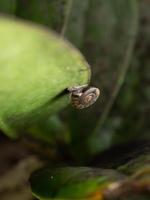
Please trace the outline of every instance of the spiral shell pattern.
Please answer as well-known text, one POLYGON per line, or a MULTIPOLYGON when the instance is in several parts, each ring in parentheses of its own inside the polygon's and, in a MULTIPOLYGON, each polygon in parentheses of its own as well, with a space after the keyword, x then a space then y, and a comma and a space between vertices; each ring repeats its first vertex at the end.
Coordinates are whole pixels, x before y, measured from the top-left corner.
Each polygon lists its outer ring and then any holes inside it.
POLYGON ((74 108, 75 107, 77 109, 82 109, 86 108, 90 106, 94 103, 95 103, 100 94, 100 92, 98 88, 86 86, 79 86, 77 87, 73 87, 73 89, 70 89, 70 94, 71 102, 74 108))

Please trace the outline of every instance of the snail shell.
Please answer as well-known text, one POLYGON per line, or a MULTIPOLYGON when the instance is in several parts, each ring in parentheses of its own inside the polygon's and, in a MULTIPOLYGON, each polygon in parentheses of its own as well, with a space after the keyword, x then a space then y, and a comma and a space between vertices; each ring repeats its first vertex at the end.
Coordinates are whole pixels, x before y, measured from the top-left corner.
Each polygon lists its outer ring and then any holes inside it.
POLYGON ((78 86, 70 88, 69 87, 71 101, 72 105, 77 109, 82 109, 88 107, 94 103, 95 103, 100 94, 100 92, 98 88, 94 87, 89 87, 88 85, 84 85, 82 86, 78 86))

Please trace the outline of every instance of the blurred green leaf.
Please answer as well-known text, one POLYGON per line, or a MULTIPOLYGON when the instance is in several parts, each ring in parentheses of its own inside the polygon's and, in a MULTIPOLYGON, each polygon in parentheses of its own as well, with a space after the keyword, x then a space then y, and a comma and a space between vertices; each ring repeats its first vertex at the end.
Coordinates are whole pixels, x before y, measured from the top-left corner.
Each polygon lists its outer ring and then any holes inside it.
POLYGON ((118 169, 119 171, 130 175, 135 173, 136 174, 140 172, 143 172, 143 176, 144 176, 150 180, 150 156, 150 152, 145 153, 145 154, 138 156, 137 157, 132 159, 125 164, 120 166, 119 168, 118 166, 118 169), (148 171, 149 173, 147 173, 148 171))
POLYGON ((98 83, 92 80, 102 88, 103 95, 102 99, 103 103, 103 108, 100 108, 102 104, 100 101, 98 105, 100 109, 97 113, 100 117, 96 125, 93 136, 89 140, 89 146, 93 152, 99 150, 107 148, 111 145, 112 136, 112 132, 109 134, 107 134, 107 124, 106 120, 109 113, 124 82, 130 63, 134 45, 135 43, 137 31, 138 18, 137 1, 135 0, 128 0, 126 1, 122 0, 113 2, 108 0, 106 4, 101 7, 106 10, 105 5, 106 6, 110 9, 112 13, 112 17, 106 18, 108 20, 108 24, 103 26, 106 28, 102 33, 102 46, 96 50, 101 52, 102 54, 100 59, 97 59, 98 64, 95 65, 95 71, 98 70, 98 72, 94 74, 95 80, 98 75, 102 74, 101 78, 100 78, 98 83), (99 144, 95 145, 94 143, 99 136, 99 144), (101 69, 100 64, 102 67, 103 63, 105 67, 101 69), (101 149, 100 145, 101 142, 103 144, 101 149), (103 70, 107 72, 102 73, 103 70), (104 126, 104 128, 102 132, 101 131, 104 126))
POLYGON ((5 13, 14 14, 16 10, 16 2, 17 4, 16 0, 1 0, 0 3, 0 12, 5 13))
POLYGON ((16 16, 26 19, 34 21, 38 23, 46 25, 58 32, 62 35, 64 36, 71 42, 78 47, 82 47, 85 27, 86 17, 86 13, 88 8, 88 4, 89 0, 79 1, 81 0, 49 0, 51 1, 43 0, 44 1, 36 0, 25 1, 23 0, 19 0, 17 4, 17 7, 16 16))
POLYGON ((0 18, 0 48, 1 52, 0 57, 0 67, 1 71, 0 76, 0 128, 7 134, 11 136, 16 136, 19 131, 27 128, 41 120, 44 121, 50 115, 61 109, 69 103, 68 95, 65 95, 64 91, 70 86, 86 84, 88 82, 90 74, 90 70, 88 65, 80 53, 75 50, 71 45, 51 32, 41 27, 36 27, 35 25, 13 20, 9 20, 5 18, 0 18))
POLYGON ((112 142, 113 144, 118 143, 123 143, 134 140, 137 138, 141 140, 143 139, 150 140, 149 128, 150 130, 149 121, 148 117, 150 112, 149 106, 150 98, 150 84, 148 84, 148 80, 150 80, 150 75, 149 68, 150 64, 149 53, 150 39, 149 35, 150 25, 150 16, 149 14, 150 6, 149 2, 146 0, 139 2, 139 24, 138 35, 137 39, 136 44, 132 58, 131 66, 128 73, 124 84, 116 101, 112 111, 109 117, 109 121, 116 121, 117 117, 121 123, 117 123, 113 128, 112 124, 109 129, 113 130, 113 135, 112 142))
POLYGON ((32 190, 34 195, 39 198, 42 199, 46 199, 50 198, 55 199, 94 199, 100 199, 101 195, 102 195, 101 190, 102 190, 108 186, 108 184, 121 179, 125 177, 118 173, 113 170, 103 170, 95 168, 95 169, 90 168, 86 167, 65 167, 63 168, 50 169, 48 168, 42 169, 35 172, 31 175, 30 181, 32 190), (97 198, 93 198, 96 196, 97 194, 97 198))
MULTIPOLYGON (((150 165, 149 150, 146 150, 144 155, 142 154, 136 155, 136 157, 131 158, 124 164, 117 168, 117 170, 97 168, 83 167, 70 167, 48 168, 44 168, 36 171, 31 175, 30 180, 31 188, 34 195, 40 199, 76 199, 103 200, 124 200, 133 199, 137 200, 140 199, 144 199, 148 200, 150 192, 149 188, 150 186, 150 165)), ((149 146, 146 148, 149 149, 149 146)))
POLYGON ((36 124, 29 129, 30 134, 36 138, 42 140, 44 142, 51 144, 55 144, 57 147, 56 143, 60 143, 58 142, 65 143, 70 143, 70 133, 63 122, 61 120, 58 115, 59 114, 54 114, 56 115, 53 115, 44 120, 39 121, 38 124, 36 124))
POLYGON ((88 9, 89 4, 89 0, 83 0, 85 1, 77 0, 70 0, 70 4, 68 4, 68 8, 67 10, 65 19, 64 24, 62 28, 62 32, 61 32, 63 36, 64 36, 76 46, 79 48, 82 48, 84 44, 84 34, 86 26, 87 11, 88 9))
POLYGON ((72 140, 76 149, 78 143, 81 147, 86 146, 85 142, 85 138, 87 138, 87 147, 90 151, 94 153, 107 148, 111 145, 112 133, 107 133, 107 124, 103 131, 102 129, 105 122, 109 112, 112 107, 117 96, 124 81, 129 65, 136 36, 137 28, 137 4, 136 0, 115 0, 117 1, 105 0, 100 1, 98 0, 90 0, 89 3, 89 10, 88 8, 86 23, 84 35, 84 41, 83 52, 92 67, 92 84, 100 88, 101 92, 101 96, 95 105, 88 109, 84 111, 75 112, 77 111, 71 111, 69 118, 71 121, 71 127, 73 135, 72 140), (89 139, 87 135, 90 135, 89 139))
POLYGON ((38 0, 29 0, 25 1, 23 0, 19 0, 17 3, 17 7, 16 16, 22 18, 27 19, 33 21, 37 23, 44 24, 60 33, 64 24, 65 19, 68 6, 69 3, 70 5, 70 0, 49 0, 51 1, 43 0, 44 1, 38 0))

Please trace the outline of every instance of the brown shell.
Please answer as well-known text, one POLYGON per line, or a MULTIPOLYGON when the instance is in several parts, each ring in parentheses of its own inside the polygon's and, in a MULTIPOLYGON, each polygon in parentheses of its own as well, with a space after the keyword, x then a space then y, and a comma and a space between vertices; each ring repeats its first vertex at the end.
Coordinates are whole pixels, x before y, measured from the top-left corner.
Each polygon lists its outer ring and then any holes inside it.
POLYGON ((77 109, 81 109, 89 107, 91 105, 96 102, 96 101, 100 94, 100 92, 98 88, 85 86, 77 86, 79 87, 74 87, 68 91, 70 91, 70 96, 72 105, 77 109))

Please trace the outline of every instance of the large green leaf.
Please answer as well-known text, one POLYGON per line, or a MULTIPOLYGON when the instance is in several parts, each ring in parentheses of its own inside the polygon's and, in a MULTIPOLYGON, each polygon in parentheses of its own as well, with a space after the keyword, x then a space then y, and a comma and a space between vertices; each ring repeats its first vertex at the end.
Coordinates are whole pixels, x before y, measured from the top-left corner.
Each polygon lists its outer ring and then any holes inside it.
POLYGON ((85 84, 88 82, 90 74, 90 70, 88 65, 80 53, 76 50, 67 42, 57 36, 53 33, 41 27, 37 27, 33 24, 29 24, 14 20, 9 20, 1 17, 0 22, 0 51, 1 49, 0 59, 0 128, 6 133, 11 136, 15 136, 19 131, 21 129, 30 127, 34 123, 35 123, 42 118, 42 120, 51 114, 61 109, 69 103, 68 95, 63 95, 64 90, 71 86, 85 84))

